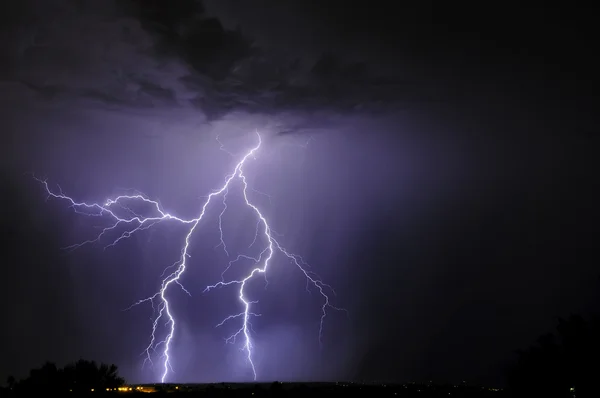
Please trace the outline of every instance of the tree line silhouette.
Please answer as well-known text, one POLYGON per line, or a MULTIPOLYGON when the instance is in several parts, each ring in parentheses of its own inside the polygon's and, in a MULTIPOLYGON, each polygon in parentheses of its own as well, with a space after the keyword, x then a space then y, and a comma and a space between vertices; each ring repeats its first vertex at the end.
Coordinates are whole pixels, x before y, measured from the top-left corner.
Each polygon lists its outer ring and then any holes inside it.
MULTIPOLYGON (((539 337, 534 345, 524 350, 517 351, 517 361, 507 370, 508 393, 513 397, 576 398, 598 397, 600 388, 600 317, 586 320, 580 316, 573 315, 567 319, 559 319, 555 333, 548 333, 539 337)), ((8 389, 16 393, 46 392, 80 392, 103 391, 125 385, 125 380, 119 376, 117 366, 82 359, 59 369, 54 363, 48 362, 39 368, 32 369, 27 378, 17 381, 13 376, 7 379, 8 389)), ((273 383, 271 389, 275 392, 281 390, 281 383, 273 383)))
POLYGON ((508 371, 508 385, 513 396, 517 397, 574 398, 598 397, 600 388, 600 319, 596 318, 590 320, 586 320, 580 316, 573 315, 567 319, 559 319, 555 333, 544 334, 538 338, 536 344, 525 350, 518 351, 518 360, 508 371))
POLYGON ((108 388, 115 388, 125 384, 125 380, 118 375, 118 367, 113 364, 110 365, 102 363, 98 364, 94 361, 82 360, 69 364, 62 368, 58 368, 54 363, 48 362, 40 367, 31 370, 28 377, 22 380, 18 381, 13 377, 9 376, 7 382, 9 389, 17 393, 26 392, 54 392, 58 393, 63 392, 89 392, 93 389, 97 391, 104 391, 108 388))

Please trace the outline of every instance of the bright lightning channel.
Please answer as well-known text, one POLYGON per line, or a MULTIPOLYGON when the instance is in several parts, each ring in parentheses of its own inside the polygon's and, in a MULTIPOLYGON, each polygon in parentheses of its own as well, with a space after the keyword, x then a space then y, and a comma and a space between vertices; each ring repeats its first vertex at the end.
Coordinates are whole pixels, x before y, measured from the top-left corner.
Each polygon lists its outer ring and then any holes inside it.
POLYGON ((93 239, 69 246, 65 249, 76 249, 84 245, 99 242, 109 233, 121 226, 126 230, 104 248, 111 247, 140 231, 145 230, 162 221, 175 221, 188 227, 180 258, 163 272, 160 288, 154 295, 138 301, 127 309, 146 302, 151 303, 155 316, 152 322, 152 329, 149 343, 143 353, 145 357, 144 362, 152 362, 152 354, 162 346, 162 371, 161 382, 165 382, 173 370, 170 350, 176 329, 176 323, 167 294, 169 288, 175 284, 189 294, 180 281, 188 265, 190 242, 194 232, 205 215, 209 204, 217 197, 221 196, 223 208, 219 215, 220 245, 229 257, 228 247, 225 242, 221 220, 227 209, 227 195, 234 179, 241 182, 244 204, 257 216, 257 221, 254 239, 248 247, 252 247, 258 240, 261 233, 266 243, 264 248, 257 257, 241 254, 231 261, 223 272, 221 282, 205 287, 204 292, 220 287, 235 285, 239 286, 237 292, 242 309, 240 313, 227 316, 217 327, 236 319, 241 319, 241 326, 235 333, 224 340, 233 344, 238 336, 243 338, 242 350, 244 350, 255 381, 257 377, 251 331, 251 317, 261 315, 252 312, 252 305, 258 302, 247 299, 246 290, 249 281, 256 276, 261 274, 265 276, 276 252, 280 253, 298 268, 306 278, 307 288, 312 284, 323 298, 318 337, 321 345, 324 323, 328 309, 347 311, 332 304, 328 293, 335 293, 331 286, 327 285, 313 272, 308 270, 309 266, 300 256, 288 251, 273 237, 274 233, 265 217, 256 205, 252 203, 248 197, 249 186, 243 168, 249 158, 254 158, 262 143, 262 138, 257 131, 257 144, 244 155, 236 165, 232 173, 227 175, 222 186, 208 195, 197 218, 184 219, 164 211, 158 201, 148 199, 144 194, 122 195, 107 199, 104 203, 93 203, 79 202, 64 194, 60 188, 56 191, 51 190, 46 180, 37 179, 44 187, 49 197, 66 200, 75 212, 88 216, 105 216, 113 220, 112 224, 104 229, 93 239), (244 278, 237 280, 226 280, 224 275, 233 264, 243 259, 254 261, 254 267, 244 278), (153 210, 149 216, 142 216, 133 211, 128 204, 147 204, 153 210), (168 329, 166 337, 159 341, 157 337, 160 320, 166 318, 165 325, 168 329), (172 272, 166 276, 167 271, 175 268, 172 272))

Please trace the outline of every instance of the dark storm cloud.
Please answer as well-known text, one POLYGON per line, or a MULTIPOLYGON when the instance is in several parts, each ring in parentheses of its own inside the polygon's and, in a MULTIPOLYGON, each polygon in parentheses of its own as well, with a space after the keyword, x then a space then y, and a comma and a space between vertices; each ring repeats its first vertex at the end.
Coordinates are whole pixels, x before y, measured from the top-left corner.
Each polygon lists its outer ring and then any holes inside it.
MULTIPOLYGON (((466 93, 483 89, 484 80, 492 76, 511 85, 515 74, 524 73, 510 67, 505 60, 516 55, 520 64, 528 64, 531 86, 557 66, 557 58, 551 59, 552 44, 575 56, 575 49, 584 49, 581 39, 586 37, 569 29, 553 30, 558 10, 524 7, 515 15, 507 8, 499 7, 493 12, 478 8, 470 9, 481 18, 471 18, 460 9, 454 10, 424 2, 418 5, 407 5, 398 10, 385 2, 376 2, 371 6, 332 1, 325 5, 312 1, 213 1, 185 0, 173 2, 127 0, 105 2, 57 0, 44 1, 3 2, 3 61, 0 73, 5 90, 16 84, 34 91, 43 99, 86 99, 91 104, 133 108, 182 107, 200 111, 212 120, 234 111, 274 114, 285 111, 306 112, 378 113, 421 106, 423 102, 458 100, 466 93), (534 30, 527 24, 533 21, 541 26, 534 30)), ((507 89, 498 84, 499 92, 507 89)))
POLYGON ((175 61, 159 60, 153 55, 154 41, 140 26, 140 22, 128 16, 117 6, 118 2, 81 2, 67 1, 47 1, 3 2, 3 18, 8 20, 3 24, 2 45, 4 57, 2 76, 4 89, 21 85, 32 90, 45 100, 63 101, 88 99, 88 106, 97 103, 112 106, 147 107, 172 106, 186 97, 186 90, 178 79, 187 74, 186 68, 175 61))
MULTIPOLYGON (((407 84, 402 85, 397 75, 395 80, 372 74, 364 53, 360 58, 348 59, 346 51, 348 47, 337 49, 335 42, 309 50, 305 36, 309 31, 308 26, 310 14, 305 12, 304 20, 300 19, 301 26, 280 31, 280 35, 285 41, 261 40, 265 32, 253 29, 253 22, 263 24, 278 23, 280 27, 285 14, 271 16, 273 6, 287 12, 288 18, 301 3, 290 3, 288 8, 278 6, 276 2, 240 3, 222 2, 214 3, 216 14, 209 14, 199 1, 187 0, 171 5, 160 1, 148 2, 134 2, 130 11, 140 17, 143 27, 157 40, 155 48, 158 57, 176 57, 182 59, 191 69, 191 74, 182 79, 190 89, 204 92, 192 101, 205 112, 215 117, 232 110, 273 113, 283 110, 312 111, 318 110, 349 111, 365 108, 374 104, 379 105, 373 109, 383 110, 381 106, 409 96, 407 84), (248 23, 223 25, 228 16, 227 7, 235 7, 237 16, 244 15, 248 23), (225 15, 219 12, 225 7, 225 15)), ((312 29, 317 31, 322 28, 313 21, 312 29)), ((315 21, 319 24, 328 21, 315 21)), ((296 13, 296 19, 302 16, 296 13)))
MULTIPOLYGON (((418 99, 415 85, 397 74, 381 74, 361 51, 373 43, 357 43, 353 56, 349 45, 338 38, 311 49, 318 37, 306 38, 311 29, 324 35, 329 32, 322 27, 330 21, 315 20, 309 29, 310 7, 299 7, 300 27, 280 31, 281 40, 264 41, 265 33, 255 29, 250 16, 247 31, 243 27, 225 26, 221 20, 227 20, 227 7, 239 6, 256 16, 259 23, 269 20, 269 3, 255 5, 219 3, 217 9, 225 7, 225 15, 212 16, 200 1, 188 0, 169 3, 159 1, 145 2, 140 1, 106 2, 55 0, 41 3, 32 0, 19 3, 5 3, 3 15, 10 20, 2 42, 5 58, 2 74, 4 85, 17 84, 34 91, 41 99, 62 100, 76 99, 81 103, 97 104, 112 107, 181 107, 199 110, 211 120, 233 111, 274 114, 284 111, 322 112, 382 111, 398 102, 418 99)), ((303 3, 290 3, 292 13, 303 3)))

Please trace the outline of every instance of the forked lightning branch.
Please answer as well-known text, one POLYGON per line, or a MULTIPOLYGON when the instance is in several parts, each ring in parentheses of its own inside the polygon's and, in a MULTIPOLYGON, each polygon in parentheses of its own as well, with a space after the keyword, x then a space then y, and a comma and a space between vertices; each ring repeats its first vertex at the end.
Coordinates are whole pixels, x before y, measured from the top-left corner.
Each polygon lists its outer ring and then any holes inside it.
POLYGON ((175 367, 171 350, 178 326, 174 309, 167 296, 171 289, 181 288, 187 293, 180 281, 187 267, 195 265, 190 262, 190 243, 194 237, 194 232, 201 227, 206 214, 210 211, 218 212, 220 240, 220 245, 228 256, 230 255, 221 222, 224 215, 227 211, 227 195, 230 189, 240 188, 244 204, 256 217, 256 227, 254 231, 254 240, 250 246, 261 245, 259 255, 255 257, 244 253, 239 254, 229 262, 227 269, 234 263, 243 259, 252 261, 254 265, 243 279, 234 280, 225 278, 225 271, 221 281, 206 287, 205 292, 220 288, 236 287, 233 291, 239 298, 239 312, 228 315, 216 326, 221 326, 228 322, 239 322, 239 330, 226 338, 226 342, 233 343, 239 342, 252 372, 254 380, 258 379, 254 358, 253 337, 251 323, 253 318, 261 315, 253 312, 253 305, 257 303, 247 298, 248 281, 261 275, 264 276, 273 265, 279 253, 279 258, 293 263, 306 279, 307 286, 312 285, 322 297, 322 304, 319 331, 319 343, 323 332, 323 325, 329 309, 346 311, 333 305, 330 299, 333 289, 312 272, 302 258, 284 248, 274 236, 268 221, 260 210, 249 198, 248 191, 252 189, 247 182, 244 167, 247 163, 255 159, 262 145, 262 137, 256 132, 257 143, 253 148, 249 149, 225 178, 223 184, 219 188, 208 195, 199 210, 197 217, 190 219, 181 218, 163 209, 157 200, 152 200, 141 194, 117 196, 98 203, 80 202, 65 194, 60 188, 56 190, 51 189, 47 181, 38 179, 50 197, 67 201, 72 209, 77 213, 88 216, 105 217, 111 220, 111 225, 101 230, 95 238, 67 247, 72 250, 87 244, 106 242, 105 247, 113 246, 144 230, 163 222, 179 223, 186 233, 181 245, 181 254, 177 261, 166 268, 158 290, 152 295, 133 304, 132 307, 144 303, 150 303, 156 311, 152 324, 148 346, 144 349, 145 362, 153 363, 158 357, 162 368, 161 382, 166 382, 175 367), (131 209, 136 204, 144 204, 145 214, 138 214, 131 209), (117 237, 109 240, 109 236, 117 237))

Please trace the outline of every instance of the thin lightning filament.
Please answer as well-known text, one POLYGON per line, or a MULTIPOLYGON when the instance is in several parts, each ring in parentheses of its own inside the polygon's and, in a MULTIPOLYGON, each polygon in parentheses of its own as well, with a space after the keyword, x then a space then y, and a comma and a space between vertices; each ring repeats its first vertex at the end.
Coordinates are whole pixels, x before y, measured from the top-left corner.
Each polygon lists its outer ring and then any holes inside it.
POLYGON ((260 275, 265 276, 273 261, 275 254, 279 253, 289 260, 306 278, 307 290, 311 284, 322 297, 319 333, 319 342, 322 342, 323 328, 328 309, 346 311, 331 304, 330 294, 335 292, 314 273, 300 256, 290 252, 277 241, 266 218, 248 196, 250 188, 244 173, 244 167, 249 160, 254 158, 262 143, 261 135, 257 133, 257 144, 246 153, 225 178, 221 187, 209 194, 200 209, 197 217, 190 219, 181 218, 163 210, 158 201, 152 200, 141 194, 116 196, 101 203, 79 202, 63 193, 60 187, 57 191, 51 190, 47 181, 36 178, 43 186, 50 197, 67 201, 75 212, 88 216, 99 216, 108 218, 113 222, 92 239, 67 247, 67 249, 76 249, 84 245, 100 242, 110 234, 116 231, 122 231, 118 236, 107 244, 105 248, 113 246, 139 232, 150 228, 158 223, 170 221, 183 225, 187 232, 182 242, 181 255, 177 261, 164 270, 159 290, 152 295, 136 302, 128 309, 143 303, 150 303, 155 310, 149 342, 143 353, 145 357, 144 363, 152 361, 153 354, 159 352, 162 368, 161 382, 165 382, 173 371, 171 349, 177 326, 175 315, 167 293, 176 286, 189 294, 180 282, 189 264, 190 256, 189 249, 194 233, 204 218, 211 204, 220 198, 221 210, 218 214, 220 238, 220 245, 229 257, 229 252, 223 235, 222 218, 227 210, 227 194, 236 181, 240 187, 244 204, 257 218, 254 238, 250 247, 263 241, 264 247, 257 257, 241 254, 231 260, 222 275, 222 280, 205 288, 204 292, 231 286, 237 286, 236 292, 240 303, 240 312, 227 316, 216 327, 222 326, 227 322, 238 321, 241 327, 233 334, 226 338, 226 342, 234 343, 238 337, 242 339, 242 347, 254 379, 258 379, 255 363, 251 319, 261 315, 253 312, 253 305, 257 303, 248 299, 247 287, 250 281, 260 275), (244 278, 232 280, 225 279, 225 272, 239 260, 251 260, 254 265, 244 278), (145 204, 146 215, 139 215, 131 209, 137 204, 145 204), (166 336, 161 339, 157 337, 161 326, 166 327, 166 336))

